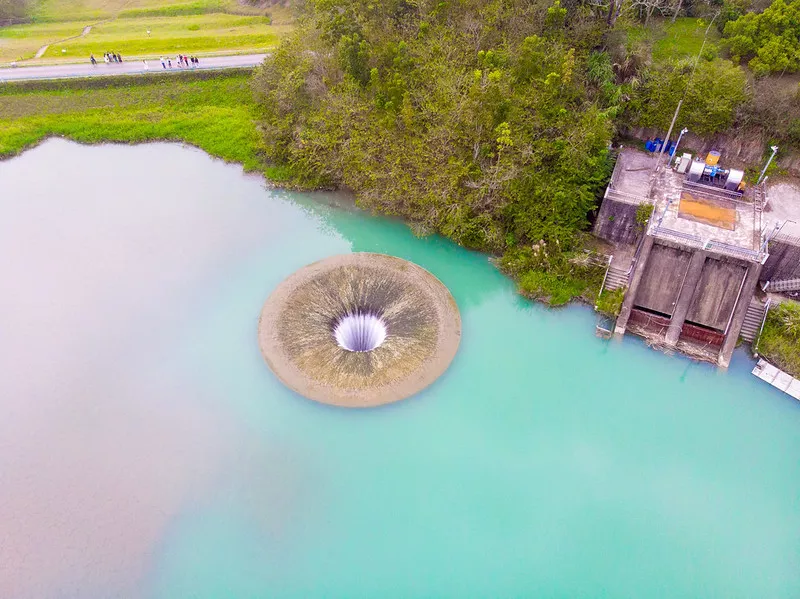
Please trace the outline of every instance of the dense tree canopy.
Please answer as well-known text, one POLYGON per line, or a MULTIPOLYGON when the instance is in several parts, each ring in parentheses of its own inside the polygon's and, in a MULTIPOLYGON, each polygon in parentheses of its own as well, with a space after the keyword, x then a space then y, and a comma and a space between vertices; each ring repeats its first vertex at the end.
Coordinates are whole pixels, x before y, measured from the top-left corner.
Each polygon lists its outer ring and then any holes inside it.
MULTIPOLYGON (((795 92, 781 91, 782 101, 756 106, 771 89, 759 80, 749 82, 744 68, 720 56, 713 42, 678 56, 662 56, 655 62, 632 20, 637 3, 577 2, 570 0, 307 0, 299 26, 266 61, 254 78, 254 88, 262 110, 260 124, 265 154, 276 167, 272 171, 305 186, 342 186, 352 189, 362 206, 409 219, 418 231, 437 231, 464 245, 502 254, 502 264, 533 292, 573 277, 580 254, 579 232, 585 230, 610 171, 608 148, 616 127, 652 127, 665 133, 679 100, 684 102, 676 125, 701 134, 758 130, 775 138, 800 144, 800 99, 795 92), (609 6, 626 8, 609 17, 609 6)), ((797 46, 796 19, 789 14, 800 1, 777 0, 763 15, 748 14, 724 26, 732 47, 763 62, 768 59, 758 40, 749 46, 740 39, 749 35, 795 36, 786 48, 797 46)), ((699 3, 686 2, 694 11, 699 3)))
POLYGON ((637 126, 667 129, 679 100, 683 99, 679 124, 699 134, 709 134, 726 131, 734 122, 737 108, 747 99, 745 74, 740 68, 726 59, 699 60, 695 69, 693 60, 675 61, 655 66, 644 73, 643 80, 626 109, 630 119, 637 126))
POLYGON ((749 12, 725 25, 724 34, 727 38, 731 54, 734 59, 748 59, 750 68, 757 74, 762 75, 770 73, 797 72, 800 68, 800 0, 776 0, 761 13, 749 12))
POLYGON ((0 0, 0 25, 4 21, 25 16, 27 11, 28 5, 27 0, 0 0))
POLYGON ((356 0, 314 0, 300 29, 277 49, 255 77, 255 88, 262 101, 264 143, 268 157, 307 184, 343 185, 354 190, 361 205, 408 218, 424 229, 439 231, 466 246, 500 252, 542 241, 555 250, 571 248, 575 232, 583 228, 609 173, 607 148, 611 139, 613 114, 606 93, 585 76, 588 46, 599 39, 590 27, 570 40, 566 35, 567 12, 557 1, 550 6, 519 0, 424 1, 375 3, 356 0))

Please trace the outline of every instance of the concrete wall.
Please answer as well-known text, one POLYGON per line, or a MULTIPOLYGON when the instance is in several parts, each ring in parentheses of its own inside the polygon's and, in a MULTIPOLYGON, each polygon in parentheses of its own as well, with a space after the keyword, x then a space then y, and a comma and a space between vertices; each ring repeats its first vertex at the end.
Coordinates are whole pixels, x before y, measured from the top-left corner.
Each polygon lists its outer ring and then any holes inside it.
POLYGON ((791 279, 800 278, 800 245, 779 241, 772 241, 769 245, 769 256, 761 272, 760 281, 791 279))
POLYGON ((709 258, 705 262, 691 305, 686 317, 687 321, 715 329, 724 332, 733 311, 747 268, 742 264, 733 260, 709 258))
POLYGON ((652 248, 642 280, 636 293, 634 305, 668 315, 672 315, 691 257, 691 253, 678 248, 657 243, 652 248))
POLYGON ((602 203, 594 227, 593 231, 596 236, 613 243, 630 244, 635 244, 639 231, 636 220, 637 205, 625 203, 606 198, 602 203))

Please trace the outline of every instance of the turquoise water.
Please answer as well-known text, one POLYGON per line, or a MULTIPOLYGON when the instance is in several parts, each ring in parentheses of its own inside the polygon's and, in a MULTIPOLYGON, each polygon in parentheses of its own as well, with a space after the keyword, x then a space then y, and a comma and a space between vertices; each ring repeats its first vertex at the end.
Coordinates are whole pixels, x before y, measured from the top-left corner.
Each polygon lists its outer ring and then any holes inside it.
POLYGON ((594 313, 580 306, 555 311, 524 301, 484 257, 436 237, 416 239, 403 224, 349 209, 347 197, 268 191, 261 179, 177 145, 83 147, 55 139, 0 166, 0 281, 0 410, 0 597, 156 598, 305 597, 789 598, 800 596, 800 404, 749 375, 751 360, 738 351, 728 372, 650 350, 633 337, 613 343, 593 337, 594 313), (351 251, 383 252, 412 260, 434 273, 450 288, 461 310, 464 340, 450 369, 432 387, 408 401, 369 411, 338 410, 302 399, 282 387, 263 363, 256 342, 256 322, 262 304, 276 284, 300 266, 326 256, 351 251))

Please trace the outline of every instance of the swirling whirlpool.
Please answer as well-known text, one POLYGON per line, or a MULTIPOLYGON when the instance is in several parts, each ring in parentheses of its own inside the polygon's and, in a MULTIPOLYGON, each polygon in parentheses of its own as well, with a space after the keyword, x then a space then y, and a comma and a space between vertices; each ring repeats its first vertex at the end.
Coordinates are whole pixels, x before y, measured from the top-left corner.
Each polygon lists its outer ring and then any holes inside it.
POLYGON ((447 288, 428 271, 406 260, 375 253, 356 253, 331 257, 302 268, 283 281, 268 298, 261 312, 258 334, 262 354, 275 375, 291 389, 315 401, 346 407, 372 407, 406 398, 428 386, 446 370, 454 357, 460 341, 461 323, 457 305, 447 288))

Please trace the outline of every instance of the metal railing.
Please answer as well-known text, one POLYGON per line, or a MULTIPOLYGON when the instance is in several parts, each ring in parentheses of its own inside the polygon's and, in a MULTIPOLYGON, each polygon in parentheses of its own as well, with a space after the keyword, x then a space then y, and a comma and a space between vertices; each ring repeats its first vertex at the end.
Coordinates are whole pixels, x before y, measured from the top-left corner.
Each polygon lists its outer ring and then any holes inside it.
POLYGON ((766 253, 737 246, 714 240, 704 241, 698 236, 656 225, 651 232, 655 237, 679 242, 689 246, 702 249, 719 254, 750 261, 760 262, 766 255, 766 253))
POLYGON ((773 242, 777 242, 795 246, 800 247, 800 237, 785 234, 781 233, 777 233, 768 241, 773 242))
POLYGON ((721 254, 756 262, 761 262, 765 255, 762 252, 728 244, 727 243, 711 240, 705 245, 705 249, 721 254))
MULTIPOLYGON (((598 299, 602 293, 606 283, 608 275, 609 270, 613 259, 613 255, 608 255, 607 263, 602 283, 600 289, 598 293, 598 299)), ((597 309, 597 305, 595 305, 595 310, 597 309)))
POLYGON ((793 291, 800 290, 800 278, 795 279, 787 279, 775 281, 768 281, 763 287, 764 291, 780 292, 783 291, 793 291))
POLYGON ((610 199, 624 203, 636 205, 639 205, 647 203, 653 203, 653 201, 646 197, 628 193, 613 189, 608 187, 605 194, 605 199, 610 199))
POLYGON ((702 239, 694 235, 671 229, 660 225, 655 225, 651 232, 655 237, 675 240, 696 247, 700 248, 704 246, 704 243, 702 239))
POLYGON ((713 197, 717 197, 744 204, 752 205, 752 202, 743 201, 743 194, 725 189, 694 182, 684 181, 682 185, 684 189, 706 194, 713 197))
POLYGON ((771 299, 768 299, 766 303, 764 313, 758 334, 752 347, 757 356, 758 344, 763 331, 769 310, 771 306, 771 299))

